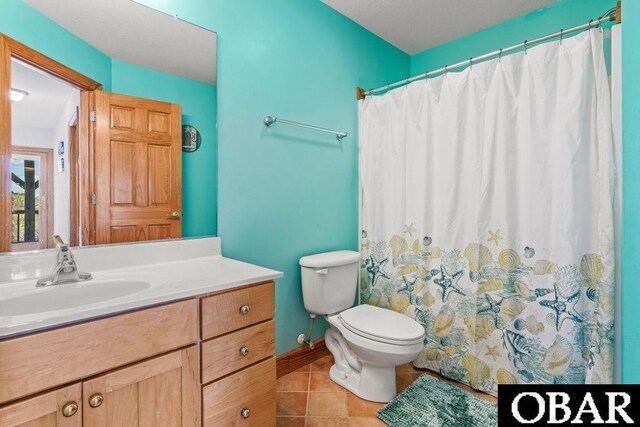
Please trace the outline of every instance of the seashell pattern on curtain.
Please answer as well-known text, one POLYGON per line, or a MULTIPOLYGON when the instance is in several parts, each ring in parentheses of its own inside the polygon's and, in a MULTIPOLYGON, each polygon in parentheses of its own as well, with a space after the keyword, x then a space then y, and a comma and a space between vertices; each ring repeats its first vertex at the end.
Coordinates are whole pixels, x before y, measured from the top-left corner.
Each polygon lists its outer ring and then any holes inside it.
POLYGON ((609 91, 600 30, 594 29, 571 38, 541 45, 521 53, 400 88, 378 97, 367 97, 359 106, 360 167, 362 191, 360 301, 400 312, 420 322, 426 330, 425 347, 414 363, 495 395, 499 383, 605 383, 613 381, 614 309, 614 262, 612 202, 613 163, 609 91))

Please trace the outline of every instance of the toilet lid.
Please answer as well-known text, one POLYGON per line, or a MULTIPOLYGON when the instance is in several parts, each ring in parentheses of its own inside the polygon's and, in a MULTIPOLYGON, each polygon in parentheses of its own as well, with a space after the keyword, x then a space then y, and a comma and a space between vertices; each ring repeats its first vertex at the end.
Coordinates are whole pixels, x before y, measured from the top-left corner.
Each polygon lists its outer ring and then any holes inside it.
POLYGON ((424 337, 424 328, 416 321, 406 316, 396 312, 367 304, 363 304, 349 309, 340 313, 339 317, 342 323, 350 330, 359 335, 386 342, 395 342, 399 344, 409 344, 421 341, 424 337))

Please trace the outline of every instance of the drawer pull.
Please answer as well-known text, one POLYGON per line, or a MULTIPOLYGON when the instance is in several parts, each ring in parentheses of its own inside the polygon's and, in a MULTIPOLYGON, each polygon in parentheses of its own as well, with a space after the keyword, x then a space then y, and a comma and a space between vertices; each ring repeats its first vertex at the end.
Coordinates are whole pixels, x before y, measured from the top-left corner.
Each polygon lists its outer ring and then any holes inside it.
POLYGON ((64 417, 70 417, 76 414, 79 408, 77 402, 74 401, 70 401, 65 404, 62 409, 62 413, 64 417))
POLYGON ((243 356, 247 356, 249 353, 249 348, 246 346, 242 346, 240 349, 240 354, 243 356))
POLYGON ((249 307, 248 305, 244 305, 240 307, 240 313, 245 314, 249 313, 249 307))
POLYGON ((89 406, 92 408, 98 408, 103 403, 104 399, 103 395, 99 393, 94 393, 89 399, 89 406))
POLYGON ((250 414, 250 410, 248 408, 244 408, 243 410, 242 408, 241 414, 242 418, 246 419, 249 418, 250 414))

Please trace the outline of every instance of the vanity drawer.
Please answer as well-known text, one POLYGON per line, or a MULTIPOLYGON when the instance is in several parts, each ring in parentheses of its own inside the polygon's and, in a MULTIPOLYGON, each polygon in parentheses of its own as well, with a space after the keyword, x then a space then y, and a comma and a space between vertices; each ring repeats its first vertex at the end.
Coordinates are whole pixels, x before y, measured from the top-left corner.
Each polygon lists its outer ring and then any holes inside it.
POLYGON ((258 426, 263 427, 276 426, 276 362, 274 357, 250 367, 230 376, 203 387, 203 425, 220 427, 227 426, 258 426), (243 417, 244 409, 248 409, 247 418, 243 417))
POLYGON ((275 321, 270 321, 252 326, 242 330, 207 341, 202 343, 202 380, 203 384, 210 382, 257 362, 274 355, 275 349, 275 321))
POLYGON ((87 322, 17 338, 0 341, 0 404, 60 385, 81 379, 178 348, 195 343, 197 339, 197 299, 193 299, 87 322))
POLYGON ((203 298, 201 303, 202 323, 202 340, 211 338, 273 318, 274 314, 274 282, 263 284, 203 298))

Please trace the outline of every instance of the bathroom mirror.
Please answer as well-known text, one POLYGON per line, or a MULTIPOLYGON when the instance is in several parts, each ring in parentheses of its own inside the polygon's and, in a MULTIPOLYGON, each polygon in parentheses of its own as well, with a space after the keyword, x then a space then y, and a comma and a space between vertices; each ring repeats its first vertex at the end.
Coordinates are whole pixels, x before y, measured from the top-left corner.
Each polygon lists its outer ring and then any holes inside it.
POLYGON ((216 117, 216 34, 131 0, 4 0, 0 6, 0 86, 4 95, 0 101, 0 253, 51 248, 60 240, 73 246, 121 243, 161 239, 216 235, 217 165, 216 117))

